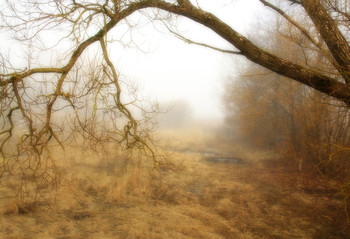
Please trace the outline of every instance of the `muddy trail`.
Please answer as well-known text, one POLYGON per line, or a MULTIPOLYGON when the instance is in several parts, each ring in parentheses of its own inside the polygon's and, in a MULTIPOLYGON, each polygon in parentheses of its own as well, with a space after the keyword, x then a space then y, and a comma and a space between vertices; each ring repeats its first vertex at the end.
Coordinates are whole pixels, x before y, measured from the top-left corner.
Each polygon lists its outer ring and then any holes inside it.
MULTIPOLYGON (((292 183, 294 175, 287 175, 280 170, 269 153, 234 156, 230 154, 205 153, 192 151, 172 154, 177 170, 145 170, 137 163, 125 171, 120 170, 121 165, 112 160, 75 162, 69 169, 76 177, 65 187, 63 186, 54 193, 54 202, 37 204, 35 209, 22 213, 11 211, 11 200, 3 200, 1 204, 4 213, 0 216, 0 238, 148 238, 294 238, 349 238, 350 232, 341 213, 343 205, 341 200, 326 195, 309 193, 294 187, 292 183)), ((1 192, 7 191, 2 187, 1 192)))

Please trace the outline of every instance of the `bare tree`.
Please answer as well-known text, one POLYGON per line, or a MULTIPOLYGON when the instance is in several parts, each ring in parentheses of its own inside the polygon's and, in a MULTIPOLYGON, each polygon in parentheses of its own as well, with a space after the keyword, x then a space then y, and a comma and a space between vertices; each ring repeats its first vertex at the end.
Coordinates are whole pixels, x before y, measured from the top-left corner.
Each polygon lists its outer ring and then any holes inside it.
MULTIPOLYGON (((44 4, 38 1, 9 1, 1 4, 4 9, 1 15, 3 19, 2 29, 6 30, 29 49, 25 66, 21 69, 11 63, 11 57, 1 54, 0 86, 1 90, 1 115, 0 150, 1 158, 0 175, 7 174, 16 176, 18 180, 17 192, 20 198, 31 196, 36 201, 40 196, 40 189, 57 186, 62 175, 56 166, 56 157, 51 151, 52 146, 58 145, 63 148, 75 139, 88 143, 92 148, 107 142, 113 142, 131 150, 140 150, 152 159, 156 168, 159 163, 149 132, 154 122, 154 117, 158 110, 158 105, 149 105, 137 97, 137 87, 129 84, 117 70, 110 58, 108 32, 119 22, 135 11, 140 3, 130 4, 126 1, 107 1, 103 4, 74 1, 49 1, 44 4), (60 47, 67 45, 68 38, 73 44, 68 46, 66 52, 54 52, 42 41, 46 34, 56 33, 59 38, 55 40, 60 47), (63 55, 63 58, 54 59, 54 67, 50 63, 43 67, 39 59, 33 59, 32 51, 39 55, 48 52, 54 56, 63 55), (97 45, 97 50, 89 50, 97 45), (32 191, 33 185, 36 190, 32 191)), ((48 56, 43 56, 47 63, 48 56)))
MULTIPOLYGON (((308 56, 314 52, 321 53, 329 63, 330 71, 321 71, 314 67, 287 59, 263 47, 260 47, 214 15, 201 9, 196 0, 194 4, 188 0, 103 0, 50 0, 43 2, 36 0, 8 1, 1 3, 1 23, 0 28, 34 51, 47 52, 53 56, 51 63, 40 61, 29 51, 27 62, 20 66, 11 64, 11 57, 1 54, 0 79, 1 95, 1 127, 0 152, 2 157, 1 172, 10 172, 19 161, 23 161, 31 175, 37 175, 40 170, 49 181, 54 175, 43 169, 43 159, 50 159, 48 147, 51 142, 63 146, 74 132, 97 142, 112 140, 127 147, 137 147, 154 159, 154 163, 158 165, 148 132, 150 115, 148 111, 142 110, 145 121, 137 120, 132 112, 141 107, 134 90, 129 91, 131 98, 122 93, 123 83, 111 58, 108 46, 113 40, 110 36, 113 29, 122 24, 126 25, 131 29, 138 26, 129 20, 131 15, 136 12, 146 15, 151 20, 162 20, 166 22, 174 15, 186 17, 212 30, 232 45, 232 49, 224 50, 205 44, 200 44, 227 53, 240 55, 283 76, 290 78, 335 98, 350 106, 350 61, 349 30, 349 6, 346 1, 320 0, 286 0, 278 7, 271 2, 261 0, 259 1, 277 13, 297 31, 303 35, 303 40, 308 42, 308 56), (53 52, 45 42, 45 34, 57 34, 57 46, 66 46, 64 52, 53 52), (311 28, 305 28, 293 16, 294 11, 305 15, 305 20, 313 24, 311 28), (98 49, 91 67, 87 65, 88 54, 92 48, 98 49), (151 8, 155 11, 144 11, 151 8)), ((190 43, 195 43, 177 33, 178 37, 190 43)), ((51 159, 51 165, 56 164, 51 159)))
POLYGON ((163 114, 159 116, 159 123, 160 127, 169 128, 180 128, 184 127, 190 123, 193 118, 193 110, 190 104, 186 100, 180 99, 178 100, 172 101, 168 103, 167 111, 163 114))
MULTIPOLYGON (((292 177, 292 181, 299 187, 307 190, 313 182, 322 179, 322 187, 328 187, 336 190, 338 195, 343 195, 345 211, 348 215, 349 196, 348 192, 349 178, 349 169, 350 137, 349 119, 350 109, 340 102, 311 88, 253 64, 242 64, 245 65, 233 80, 228 78, 223 99, 227 110, 227 123, 237 127, 236 136, 250 145, 255 145, 276 150, 282 157, 278 162, 280 166, 287 168, 287 174, 293 172, 297 177, 292 177)), ((268 34, 260 35, 256 34, 250 37, 259 39, 266 48, 282 57, 326 75, 337 75, 335 66, 329 63, 329 55, 315 48, 315 44, 309 41, 290 21, 284 22, 278 17, 275 22, 269 20, 269 25, 259 22, 256 27, 264 28, 268 34)), ((311 30, 312 26, 307 21, 298 27, 311 30)), ((302 20, 305 16, 299 15, 297 19, 302 20)))

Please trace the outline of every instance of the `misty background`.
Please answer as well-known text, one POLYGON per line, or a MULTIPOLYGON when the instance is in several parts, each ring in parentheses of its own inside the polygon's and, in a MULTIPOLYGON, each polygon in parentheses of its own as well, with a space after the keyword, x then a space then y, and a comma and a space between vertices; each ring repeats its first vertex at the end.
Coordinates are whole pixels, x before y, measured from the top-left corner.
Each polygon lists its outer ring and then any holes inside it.
MULTIPOLYGON (((128 20, 128 24, 138 26, 130 29, 128 25, 120 25, 117 30, 111 32, 111 39, 119 39, 113 44, 109 44, 111 58, 115 63, 121 77, 138 89, 138 94, 142 97, 151 101, 157 101, 167 109, 171 109, 170 105, 175 101, 186 102, 193 112, 192 117, 200 120, 207 119, 222 120, 224 116, 221 96, 223 92, 224 81, 243 63, 233 64, 232 56, 206 48, 186 43, 178 39, 159 21, 150 22, 143 14, 135 13, 128 20)), ((244 35, 251 30, 252 25, 256 20, 256 14, 264 12, 268 12, 258 0, 240 1, 224 0, 220 1, 201 1, 201 8, 213 13, 231 25, 244 35)), ((54 51, 39 52, 30 45, 24 46, 20 42, 11 40, 11 36, 4 32, 0 34, 1 43, 0 50, 6 54, 12 65, 16 68, 25 67, 29 62, 32 67, 40 66, 40 62, 49 62, 53 65, 57 64, 56 59, 62 53, 54 51)), ((178 17, 172 20, 178 32, 190 39, 225 49, 232 49, 227 43, 210 30, 187 19, 178 17)), ((54 49, 58 42, 62 52, 71 48, 69 42, 64 40, 57 42, 58 36, 63 36, 65 32, 52 32, 48 31, 42 33, 42 45, 54 49)), ((89 59, 94 57, 96 48, 92 46, 86 55, 89 59)))

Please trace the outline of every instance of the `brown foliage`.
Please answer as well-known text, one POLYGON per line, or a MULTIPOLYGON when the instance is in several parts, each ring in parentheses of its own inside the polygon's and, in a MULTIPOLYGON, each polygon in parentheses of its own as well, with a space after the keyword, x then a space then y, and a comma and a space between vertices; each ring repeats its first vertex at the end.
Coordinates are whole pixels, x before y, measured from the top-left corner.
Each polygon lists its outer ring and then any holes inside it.
MULTIPOLYGON (((344 187, 350 179, 349 163, 350 151, 350 109, 344 104, 340 104, 333 99, 323 95, 313 89, 297 84, 293 81, 252 65, 246 65, 235 81, 231 79, 227 84, 224 100, 228 112, 227 123, 236 129, 237 137, 249 144, 264 148, 277 150, 281 155, 281 165, 286 168, 288 172, 295 172, 296 182, 297 187, 313 188, 315 190, 326 187, 339 192, 345 192, 344 187)), ((277 54, 314 68, 315 71, 334 72, 334 67, 330 65, 325 56, 321 54, 310 54, 310 46, 301 43, 302 36, 290 30, 290 26, 276 21, 276 27, 271 34, 276 34, 275 41, 269 41, 268 47, 277 54)), ((348 193, 343 193, 343 198, 348 203, 348 193)))

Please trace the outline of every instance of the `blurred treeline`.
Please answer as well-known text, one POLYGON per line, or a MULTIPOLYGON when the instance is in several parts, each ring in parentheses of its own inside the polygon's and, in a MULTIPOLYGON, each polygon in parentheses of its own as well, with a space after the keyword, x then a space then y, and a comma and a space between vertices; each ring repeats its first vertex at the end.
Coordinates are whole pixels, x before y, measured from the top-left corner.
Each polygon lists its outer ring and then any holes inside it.
MULTIPOLYGON (((226 123, 236 140, 240 140, 252 146, 276 150, 282 155, 280 164, 299 174, 311 174, 317 177, 321 176, 329 185, 336 183, 344 193, 350 191, 349 183, 350 179, 350 109, 344 104, 309 87, 303 85, 246 61, 234 62, 239 70, 227 79, 223 96, 226 113, 226 123)), ((325 54, 314 47, 307 38, 287 22, 277 18, 268 24, 256 23, 256 31, 250 34, 260 46, 271 51, 284 58, 326 75, 334 75, 338 73, 325 54)), ((299 16, 300 20, 306 28, 312 29, 312 24, 303 20, 303 16, 299 16)))

